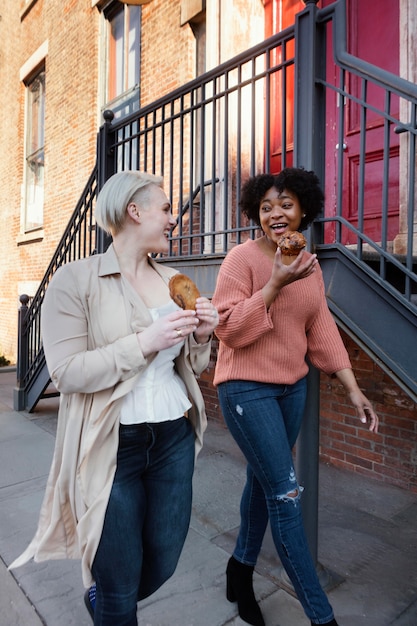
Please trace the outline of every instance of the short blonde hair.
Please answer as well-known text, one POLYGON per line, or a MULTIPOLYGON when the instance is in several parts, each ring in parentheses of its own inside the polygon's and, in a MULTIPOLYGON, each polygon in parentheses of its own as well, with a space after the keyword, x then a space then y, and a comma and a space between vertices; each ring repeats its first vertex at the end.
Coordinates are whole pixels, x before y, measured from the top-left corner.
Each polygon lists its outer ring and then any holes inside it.
POLYGON ((95 210, 95 218, 98 225, 104 230, 112 235, 119 233, 125 223, 126 215, 126 211, 129 204, 134 201, 143 207, 146 203, 147 199, 149 185, 156 185, 162 188, 164 178, 144 172, 133 170, 127 170, 115 174, 108 179, 98 194, 95 210))

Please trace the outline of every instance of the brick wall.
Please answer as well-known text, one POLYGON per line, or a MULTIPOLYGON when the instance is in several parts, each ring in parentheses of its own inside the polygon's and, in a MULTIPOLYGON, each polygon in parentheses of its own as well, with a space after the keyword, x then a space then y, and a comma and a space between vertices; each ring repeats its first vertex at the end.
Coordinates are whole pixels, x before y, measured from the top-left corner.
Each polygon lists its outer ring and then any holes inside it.
POLYGON ((2 232, 0 287, 0 352, 14 361, 16 353, 18 296, 25 290, 32 296, 40 281, 94 165, 98 116, 97 107, 98 72, 97 48, 98 44, 98 12, 91 7, 91 0, 52 0, 35 2, 24 16, 20 16, 20 1, 9 1, 9 8, 2 13, 2 41, 0 46, 2 61, 3 119, 2 136, 3 158, 0 162, 0 177, 2 181, 2 192, 0 200, 0 214, 6 227, 2 232), (36 69, 31 60, 42 45, 48 51, 44 59, 46 76, 44 206, 44 229, 30 236, 21 236, 21 193, 24 171, 24 145, 25 103, 24 68, 36 69))
POLYGON ((141 58, 142 67, 141 86, 141 99, 142 105, 151 102, 172 91, 194 78, 195 72, 194 37, 188 24, 180 27, 181 3, 177 0, 154 0, 148 6, 144 5, 142 9, 142 35, 141 58))
POLYGON ((380 419, 379 433, 374 435, 364 428, 358 420, 352 407, 347 403, 343 388, 337 381, 326 376, 321 376, 321 451, 322 459, 331 463, 410 490, 417 493, 417 405, 390 378, 387 374, 362 351, 346 334, 342 333, 360 387, 372 403, 380 419))

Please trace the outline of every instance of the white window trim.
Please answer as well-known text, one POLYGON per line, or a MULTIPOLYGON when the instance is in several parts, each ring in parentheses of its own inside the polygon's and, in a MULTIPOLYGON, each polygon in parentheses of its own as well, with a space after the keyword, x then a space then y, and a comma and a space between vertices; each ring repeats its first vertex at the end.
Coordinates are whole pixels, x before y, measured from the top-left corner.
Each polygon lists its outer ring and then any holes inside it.
MULTIPOLYGON (((26 233, 25 228, 26 196, 25 192, 26 186, 26 168, 24 165, 23 170, 23 179, 21 187, 20 214, 20 224, 19 233, 17 236, 17 244, 27 243, 41 240, 44 236, 43 227, 26 233)), ((20 81, 26 85, 29 81, 30 77, 39 66, 44 63, 48 53, 48 39, 39 46, 39 47, 20 68, 19 75, 20 81)), ((24 115, 24 138, 26 138, 27 130, 27 114, 24 115)), ((27 109, 27 89, 25 92, 25 112, 27 109)))
POLYGON ((26 82, 35 69, 43 62, 44 62, 48 53, 48 40, 46 40, 30 57, 21 67, 19 73, 19 77, 21 82, 26 82))

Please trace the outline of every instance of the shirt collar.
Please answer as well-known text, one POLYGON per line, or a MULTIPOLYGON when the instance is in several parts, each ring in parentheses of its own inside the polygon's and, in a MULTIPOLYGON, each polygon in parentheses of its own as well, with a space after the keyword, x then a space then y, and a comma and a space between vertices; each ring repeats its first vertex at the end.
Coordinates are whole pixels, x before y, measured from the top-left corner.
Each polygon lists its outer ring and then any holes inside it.
POLYGON ((98 276, 104 276, 121 273, 119 263, 112 243, 106 251, 106 252, 100 255, 100 260, 98 276))
MULTIPOLYGON (((120 265, 112 243, 105 252, 99 256, 101 257, 100 261, 98 275, 101 276, 105 276, 117 274, 121 274, 120 265)), ((175 273, 172 268, 159 264, 150 257, 149 261, 156 271, 160 274, 163 279, 167 282, 172 274, 175 273)))

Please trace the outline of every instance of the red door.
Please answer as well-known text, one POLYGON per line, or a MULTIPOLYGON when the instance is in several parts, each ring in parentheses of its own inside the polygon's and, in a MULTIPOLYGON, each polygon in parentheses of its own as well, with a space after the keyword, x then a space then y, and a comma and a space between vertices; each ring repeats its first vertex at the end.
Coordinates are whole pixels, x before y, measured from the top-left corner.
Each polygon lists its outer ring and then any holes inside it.
MULTIPOLYGON (((399 76, 399 0, 347 0, 348 52, 399 76)), ((382 117, 372 110, 372 106, 377 109, 384 109, 384 90, 369 86, 367 99, 371 106, 367 113, 366 126, 365 161, 366 180, 364 202, 364 232, 375 241, 381 241, 381 207, 383 176, 383 154, 384 132, 382 117)), ((279 171, 283 165, 292 165, 293 143, 293 100, 294 74, 290 69, 287 74, 286 137, 282 137, 282 114, 280 76, 276 76, 270 93, 274 94, 271 109, 271 172, 279 171)), ((358 215, 358 182, 360 143, 360 110, 358 105, 347 100, 345 123, 344 194, 346 210, 345 217, 356 226, 358 215)), ((326 105, 326 215, 334 215, 335 211, 337 124, 339 109, 336 97, 329 89, 326 105)), ((303 0, 265 0, 265 35, 269 36, 294 23, 295 15, 306 7, 303 0)), ((392 240, 398 232, 399 204, 399 139, 391 127, 390 148, 388 239, 392 240)), ((327 80, 339 85, 339 77, 330 53, 328 57, 327 80)), ((361 96, 361 82, 348 75, 348 89, 355 95, 361 96)), ((398 115, 398 98, 391 101, 391 114, 398 115)), ((350 235, 346 233, 343 243, 355 243, 350 235)), ((321 0, 319 6, 331 5, 334 0, 321 0)))
MULTIPOLYGON (((271 161, 271 173, 279 172, 285 166, 292 166, 293 162, 294 92, 294 66, 289 66, 285 71, 285 79, 287 96, 284 109, 282 98, 282 89, 281 82, 284 78, 282 72, 277 72, 271 76, 271 131, 270 135, 271 151, 270 157, 271 161), (284 126, 286 130, 286 137, 282 135, 283 119, 285 114, 284 126)), ((265 36, 268 37, 279 32, 295 22, 295 15, 306 7, 303 0, 265 0, 265 36)), ((271 63, 281 63, 283 54, 282 50, 277 49, 271 63)), ((285 50, 285 55, 287 59, 294 56, 294 46, 292 42, 285 50)))
MULTIPOLYGON (((381 0, 377 3, 373 0, 347 0, 347 43, 348 53, 399 76, 399 0, 381 0)), ((365 170, 363 232, 375 241, 381 241, 381 216, 384 173, 383 168, 384 122, 377 110, 384 110, 385 91, 368 82, 366 100, 370 105, 367 111, 365 141, 365 170)), ((359 197, 358 192, 360 143, 362 138, 360 131, 360 106, 351 100, 346 99, 345 119, 343 181, 344 217, 356 227, 358 222, 359 197)), ((335 214, 335 196, 336 162, 338 141, 337 122, 339 111, 336 95, 329 93, 326 104, 326 214, 330 216, 335 214)), ((399 231, 399 138, 391 124, 390 134, 389 190, 388 199, 388 240, 392 241, 399 231)), ((347 92, 358 98, 362 96, 362 81, 348 73, 346 82, 347 92)), ((329 57, 327 71, 329 81, 339 85, 339 73, 329 57)), ((357 243, 356 237, 348 230, 344 229, 342 242, 346 244, 357 243)), ((392 97, 390 111, 396 117, 400 108, 398 98, 392 97)), ((331 4, 330 0, 325 0, 324 5, 331 4)))

